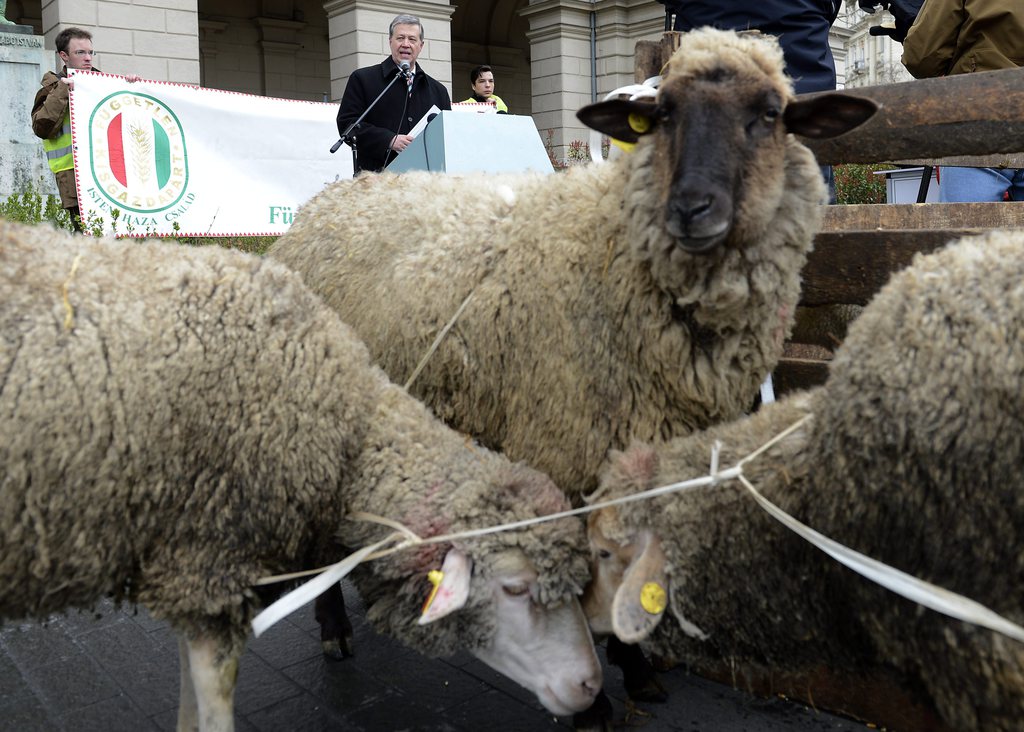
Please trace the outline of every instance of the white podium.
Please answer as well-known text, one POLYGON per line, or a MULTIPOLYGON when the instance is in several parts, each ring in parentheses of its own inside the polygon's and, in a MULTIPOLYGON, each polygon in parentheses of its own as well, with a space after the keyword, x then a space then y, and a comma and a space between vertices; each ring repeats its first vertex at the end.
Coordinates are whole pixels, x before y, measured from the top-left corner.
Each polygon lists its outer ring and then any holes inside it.
POLYGON ((421 170, 456 174, 479 171, 490 172, 520 172, 525 171, 552 172, 553 168, 532 118, 524 115, 478 114, 446 111, 439 113, 413 142, 387 166, 387 171, 398 172, 421 170))

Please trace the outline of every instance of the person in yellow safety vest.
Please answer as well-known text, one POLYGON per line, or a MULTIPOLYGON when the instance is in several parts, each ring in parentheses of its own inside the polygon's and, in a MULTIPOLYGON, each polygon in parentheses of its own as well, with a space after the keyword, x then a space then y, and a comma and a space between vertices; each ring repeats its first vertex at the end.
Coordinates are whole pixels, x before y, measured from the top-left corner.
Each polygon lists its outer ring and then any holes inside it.
MULTIPOLYGON (((46 72, 41 81, 41 88, 36 94, 32 109, 31 119, 33 132, 42 139, 49 166, 55 177, 63 208, 67 210, 76 231, 82 231, 74 171, 73 154, 69 107, 69 93, 73 88, 73 79, 68 76, 68 69, 100 71, 92 63, 95 56, 92 45, 92 36, 88 31, 75 27, 67 27, 56 36, 56 51, 64 66, 60 73, 46 72)), ((126 80, 133 83, 141 78, 136 75, 128 75, 126 80)))
POLYGON ((494 103, 498 114, 508 114, 508 108, 501 98, 493 94, 495 83, 491 66, 481 65, 476 67, 470 72, 471 86, 473 90, 473 96, 462 103, 494 103))

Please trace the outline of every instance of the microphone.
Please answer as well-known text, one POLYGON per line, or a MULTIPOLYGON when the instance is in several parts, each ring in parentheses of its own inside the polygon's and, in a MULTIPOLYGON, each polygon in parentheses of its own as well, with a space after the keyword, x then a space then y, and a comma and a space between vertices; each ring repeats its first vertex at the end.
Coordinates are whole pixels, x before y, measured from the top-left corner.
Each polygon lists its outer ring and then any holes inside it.
POLYGON ((411 79, 413 75, 409 61, 404 60, 399 63, 399 71, 402 76, 406 79, 411 79))

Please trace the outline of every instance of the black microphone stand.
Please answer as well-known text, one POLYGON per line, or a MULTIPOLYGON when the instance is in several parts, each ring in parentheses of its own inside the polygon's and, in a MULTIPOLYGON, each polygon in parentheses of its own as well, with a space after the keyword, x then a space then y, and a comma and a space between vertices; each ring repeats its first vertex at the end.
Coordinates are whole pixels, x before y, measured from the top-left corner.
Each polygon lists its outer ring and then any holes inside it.
POLYGON ((352 134, 353 130, 357 128, 362 121, 397 80, 405 75, 399 67, 395 75, 382 91, 364 111, 341 135, 339 139, 330 149, 330 153, 335 153, 343 144, 347 143, 351 145, 353 153, 353 167, 356 172, 358 168, 356 136, 352 134))

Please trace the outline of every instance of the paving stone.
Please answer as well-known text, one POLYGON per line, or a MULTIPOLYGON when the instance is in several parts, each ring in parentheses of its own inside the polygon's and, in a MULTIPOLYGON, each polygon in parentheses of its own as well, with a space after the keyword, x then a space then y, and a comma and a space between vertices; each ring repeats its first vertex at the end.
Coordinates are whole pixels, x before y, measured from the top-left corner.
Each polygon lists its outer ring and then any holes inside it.
POLYGON ((357 729, 369 732, 378 732, 385 730, 392 732, 461 732, 461 728, 452 721, 447 713, 439 713, 426 708, 420 704, 420 698, 400 694, 386 704, 365 705, 344 716, 344 730, 357 729))
POLYGON ((487 730, 487 732, 522 732, 526 730, 551 730, 555 732, 564 732, 572 727, 550 713, 510 701, 509 697, 498 690, 492 689, 481 696, 445 711, 446 719, 463 730, 487 730))
POLYGON ((241 658, 235 693, 235 709, 242 714, 249 714, 301 693, 302 689, 280 671, 274 668, 254 654, 246 651, 241 658))
POLYGON ((478 678, 453 666, 413 653, 404 657, 401 663, 385 668, 379 668, 371 673, 384 682, 393 685, 406 694, 417 700, 419 704, 432 711, 439 712, 483 695, 490 687, 478 678))
POLYGON ((62 729, 72 732, 113 732, 122 730, 126 732, 155 732, 156 728, 143 711, 138 707, 125 695, 121 694, 82 708, 66 712, 58 717, 58 723, 62 729))
POLYGON ((82 646, 110 675, 119 686, 142 708, 154 712, 177 707, 180 680, 178 655, 176 649, 173 653, 159 644, 140 626, 127 617, 122 616, 118 622, 105 625, 91 632, 80 634, 79 641, 82 646))
POLYGON ((43 703, 27 689, 27 685, 21 684, 25 691, 14 695, 8 695, 7 690, 11 684, 5 679, 0 685, 0 730, 7 730, 21 732, 49 732, 57 727, 58 723, 49 716, 43 703))
POLYGON ((76 654, 51 664, 28 669, 22 669, 22 674, 30 686, 45 702, 55 715, 76 710, 118 695, 122 692, 108 674, 89 657, 76 647, 76 654))
POLYGON ((315 657, 323 656, 318 631, 315 636, 293 624, 286 618, 270 628, 259 638, 250 638, 246 648, 273 666, 280 668, 315 657))
POLYGON ((334 710, 343 712, 354 709, 362 705, 386 703, 395 697, 397 692, 393 686, 381 681, 370 674, 351 659, 342 662, 330 663, 318 657, 288 667, 283 671, 295 684, 304 689, 334 710))
POLYGON ((80 655, 80 651, 65 626, 54 620, 44 624, 28 621, 5 626, 0 632, 0 640, 11 659, 23 670, 53 664, 80 655))
POLYGON ((322 701, 307 693, 303 693, 251 714, 246 718, 255 730, 270 732, 279 732, 284 729, 293 732, 310 732, 342 730, 351 730, 355 728, 336 715, 332 710, 324 705, 322 701))

